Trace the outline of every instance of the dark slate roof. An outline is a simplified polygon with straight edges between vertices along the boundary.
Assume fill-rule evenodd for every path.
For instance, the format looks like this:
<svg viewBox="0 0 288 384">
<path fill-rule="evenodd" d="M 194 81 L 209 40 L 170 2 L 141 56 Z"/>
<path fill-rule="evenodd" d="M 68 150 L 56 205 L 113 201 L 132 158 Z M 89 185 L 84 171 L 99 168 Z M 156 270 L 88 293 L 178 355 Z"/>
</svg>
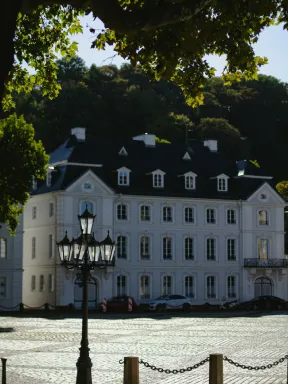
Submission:
<svg viewBox="0 0 288 384">
<path fill-rule="evenodd" d="M 70 163 L 77 163 L 88 164 L 87 166 L 67 165 L 55 166 L 52 177 L 52 184 L 49 188 L 43 182 L 34 194 L 45 193 L 51 191 L 64 190 L 90 169 L 96 175 L 116 193 L 136 195 L 207 198 L 220 199 L 246 199 L 266 181 L 274 187 L 272 179 L 250 178 L 243 177 L 235 178 L 238 174 L 238 170 L 244 167 L 246 175 L 266 176 L 262 169 L 257 167 L 249 161 L 235 163 L 228 159 L 222 154 L 218 152 L 212 152 L 200 142 L 193 142 L 192 146 L 155 143 L 156 147 L 146 147 L 142 141 L 131 140 L 123 142 L 106 141 L 87 138 L 86 142 L 78 142 L 72 135 L 64 144 L 51 154 L 50 163 L 66 160 Z M 131 170 L 129 186 L 117 186 L 117 168 L 126 167 Z M 151 172 L 160 169 L 166 173 L 164 180 L 164 188 L 153 188 Z M 185 190 L 183 174 L 190 171 L 197 174 L 196 183 L 196 190 Z M 216 176 L 223 173 L 229 176 L 228 187 L 228 192 L 217 192 Z M 126 150 L 129 156 L 122 156 L 118 154 L 123 146 Z M 190 154 L 191 160 L 182 160 L 186 151 Z M 96 164 L 102 164 L 102 167 L 95 167 Z"/>
</svg>

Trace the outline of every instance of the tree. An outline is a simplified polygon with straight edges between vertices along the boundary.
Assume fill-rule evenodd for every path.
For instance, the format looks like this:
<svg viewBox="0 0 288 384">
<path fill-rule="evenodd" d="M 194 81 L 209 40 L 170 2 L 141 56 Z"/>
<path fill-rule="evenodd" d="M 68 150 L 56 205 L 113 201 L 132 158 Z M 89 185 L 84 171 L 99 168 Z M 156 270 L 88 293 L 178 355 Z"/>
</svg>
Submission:
<svg viewBox="0 0 288 384">
<path fill-rule="evenodd" d="M 188 104 L 192 105 L 203 102 L 202 89 L 207 77 L 214 75 L 214 69 L 210 68 L 204 56 L 211 54 L 227 55 L 227 64 L 224 75 L 226 81 L 239 80 L 243 74 L 246 79 L 254 78 L 258 68 L 267 62 L 266 58 L 255 57 L 252 44 L 256 42 L 261 32 L 275 22 L 284 22 L 284 28 L 288 28 L 288 9 L 287 2 L 282 0 L 264 0 L 260 1 L 250 0 L 153 0 L 69 0 L 69 7 L 66 0 L 16 0 L 3 3 L 0 9 L 1 18 L 0 31 L 2 38 L 2 55 L 0 75 L 0 98 L 2 98 L 5 90 L 4 84 L 8 85 L 7 92 L 13 87 L 29 90 L 34 82 L 41 85 L 43 91 L 54 97 L 58 89 L 55 79 L 56 69 L 52 66 L 53 46 L 71 55 L 76 47 L 69 44 L 68 34 L 82 31 L 77 18 L 84 12 L 90 13 L 102 20 L 106 29 L 97 35 L 92 46 L 104 50 L 105 44 L 114 45 L 120 56 L 130 60 L 133 65 L 139 64 L 156 79 L 162 78 L 176 82 L 183 90 Z M 38 75 L 31 80 L 27 80 L 27 75 L 20 66 L 24 61 L 35 67 Z M 91 28 L 92 33 L 97 33 Z"/>
<path fill-rule="evenodd" d="M 48 157 L 45 153 L 45 150 L 41 142 L 34 141 L 34 130 L 31 124 L 26 123 L 23 116 L 18 118 L 15 113 L 7 118 L 0 121 L 0 162 L 2 166 L 0 169 L 0 223 L 7 223 L 9 230 L 13 233 L 17 227 L 19 214 L 23 211 L 23 206 L 29 198 L 28 192 L 31 188 L 33 176 L 37 179 L 45 179 Z"/>
</svg>

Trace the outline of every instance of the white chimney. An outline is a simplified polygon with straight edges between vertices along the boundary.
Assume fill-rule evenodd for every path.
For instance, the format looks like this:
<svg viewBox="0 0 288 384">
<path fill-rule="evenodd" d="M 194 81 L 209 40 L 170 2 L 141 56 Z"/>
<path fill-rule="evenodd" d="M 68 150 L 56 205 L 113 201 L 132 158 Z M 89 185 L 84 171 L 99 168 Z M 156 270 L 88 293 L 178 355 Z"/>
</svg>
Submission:
<svg viewBox="0 0 288 384">
<path fill-rule="evenodd" d="M 145 134 L 133 137 L 133 140 L 139 141 L 143 141 L 144 142 L 146 147 L 155 147 L 156 144 L 155 135 L 146 133 Z"/>
<path fill-rule="evenodd" d="M 218 141 L 216 140 L 204 140 L 203 143 L 204 146 L 210 148 L 208 149 L 212 152 L 217 152 L 218 150 Z"/>
<path fill-rule="evenodd" d="M 85 142 L 86 137 L 85 130 L 86 132 L 86 128 L 76 127 L 71 129 L 71 135 L 75 135 L 76 138 L 78 142 Z"/>
</svg>

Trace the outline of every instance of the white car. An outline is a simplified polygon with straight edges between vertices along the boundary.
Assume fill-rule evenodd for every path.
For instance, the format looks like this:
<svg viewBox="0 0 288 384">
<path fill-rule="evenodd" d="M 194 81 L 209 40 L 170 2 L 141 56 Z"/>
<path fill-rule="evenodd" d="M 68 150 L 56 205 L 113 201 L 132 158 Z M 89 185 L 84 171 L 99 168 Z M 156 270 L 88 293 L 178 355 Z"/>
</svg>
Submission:
<svg viewBox="0 0 288 384">
<path fill-rule="evenodd" d="M 189 311 L 191 307 L 192 303 L 192 299 L 188 297 L 182 295 L 178 295 L 174 294 L 176 295 L 164 295 L 159 297 L 155 300 L 151 301 L 149 304 L 149 310 L 152 311 L 163 312 L 167 309 L 173 309 L 178 310 L 180 309 L 184 311 Z"/>
</svg>

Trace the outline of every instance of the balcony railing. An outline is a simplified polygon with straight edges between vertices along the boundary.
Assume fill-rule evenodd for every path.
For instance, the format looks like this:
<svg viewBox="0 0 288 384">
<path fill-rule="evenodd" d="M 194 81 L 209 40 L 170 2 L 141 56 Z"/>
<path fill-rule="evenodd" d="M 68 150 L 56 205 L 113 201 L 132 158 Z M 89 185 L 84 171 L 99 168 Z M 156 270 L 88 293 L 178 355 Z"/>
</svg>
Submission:
<svg viewBox="0 0 288 384">
<path fill-rule="evenodd" d="M 286 259 L 266 259 L 266 260 L 254 258 L 245 258 L 244 261 L 244 267 L 251 268 L 288 268 L 288 260 Z"/>
</svg>

